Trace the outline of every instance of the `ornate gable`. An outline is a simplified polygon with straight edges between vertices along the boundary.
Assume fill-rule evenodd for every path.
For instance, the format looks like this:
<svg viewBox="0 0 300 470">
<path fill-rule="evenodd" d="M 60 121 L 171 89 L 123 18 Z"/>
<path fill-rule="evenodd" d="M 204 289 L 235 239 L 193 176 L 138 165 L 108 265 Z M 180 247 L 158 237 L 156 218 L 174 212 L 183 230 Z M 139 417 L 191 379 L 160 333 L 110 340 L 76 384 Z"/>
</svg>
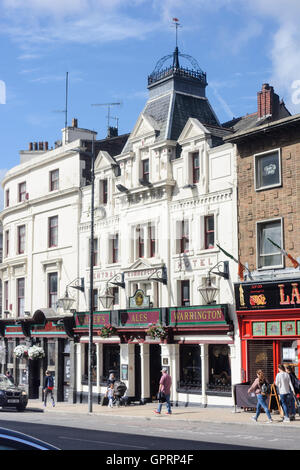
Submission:
<svg viewBox="0 0 300 470">
<path fill-rule="evenodd" d="M 210 135 L 210 132 L 206 129 L 204 125 L 200 123 L 197 119 L 193 118 L 189 118 L 186 123 L 178 139 L 178 143 L 182 145 L 184 143 L 188 141 L 196 139 Z"/>
</svg>

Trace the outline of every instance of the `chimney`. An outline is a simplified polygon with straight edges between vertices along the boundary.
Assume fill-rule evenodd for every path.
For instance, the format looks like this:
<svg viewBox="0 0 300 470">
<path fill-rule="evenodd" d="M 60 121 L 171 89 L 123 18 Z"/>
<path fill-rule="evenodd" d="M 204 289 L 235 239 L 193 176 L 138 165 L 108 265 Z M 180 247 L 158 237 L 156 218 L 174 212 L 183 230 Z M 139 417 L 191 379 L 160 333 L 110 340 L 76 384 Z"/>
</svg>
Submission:
<svg viewBox="0 0 300 470">
<path fill-rule="evenodd" d="M 43 150 L 43 142 L 39 142 L 39 150 Z"/>
<path fill-rule="evenodd" d="M 29 144 L 29 151 L 33 151 L 33 144 L 31 141 Z"/>
<path fill-rule="evenodd" d="M 35 151 L 38 150 L 38 143 L 36 142 L 34 142 L 34 149 Z"/>
<path fill-rule="evenodd" d="M 44 142 L 44 147 L 45 151 L 48 151 L 48 142 Z"/>
<path fill-rule="evenodd" d="M 258 117 L 260 119 L 269 116 L 273 118 L 273 119 L 277 119 L 279 112 L 279 96 L 274 92 L 274 88 L 266 83 L 262 85 L 262 90 L 257 93 Z"/>
<path fill-rule="evenodd" d="M 78 120 L 76 118 L 72 118 L 72 127 L 77 128 L 78 126 Z"/>
<path fill-rule="evenodd" d="M 107 138 L 117 137 L 118 135 L 118 128 L 116 127 L 112 127 L 110 126 L 108 127 Z"/>
</svg>

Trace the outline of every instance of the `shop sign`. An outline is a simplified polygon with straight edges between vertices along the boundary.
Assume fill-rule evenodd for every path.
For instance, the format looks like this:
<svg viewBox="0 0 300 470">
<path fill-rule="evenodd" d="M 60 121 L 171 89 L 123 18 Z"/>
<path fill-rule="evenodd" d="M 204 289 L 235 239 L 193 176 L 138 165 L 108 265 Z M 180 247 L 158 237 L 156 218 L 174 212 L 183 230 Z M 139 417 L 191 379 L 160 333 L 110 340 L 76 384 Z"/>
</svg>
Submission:
<svg viewBox="0 0 300 470">
<path fill-rule="evenodd" d="M 12 335 L 10 336 L 17 335 L 23 335 L 22 327 L 20 326 L 6 326 L 5 331 L 5 336 Z"/>
<path fill-rule="evenodd" d="M 31 334 L 34 336 L 48 334 L 54 334 L 52 335 L 59 334 L 65 334 L 64 326 L 59 324 L 59 325 L 54 322 L 49 321 L 44 324 L 38 324 L 34 325 L 31 329 Z"/>
<path fill-rule="evenodd" d="M 96 327 L 102 327 L 110 323 L 110 312 L 94 312 L 93 315 L 93 326 Z M 77 312 L 75 315 L 75 327 L 78 328 L 84 328 L 84 329 L 88 328 L 90 315 L 88 312 Z"/>
<path fill-rule="evenodd" d="M 149 308 L 150 306 L 150 296 L 145 295 L 144 291 L 140 289 L 138 289 L 132 297 L 129 297 L 129 307 L 132 308 Z"/>
<path fill-rule="evenodd" d="M 160 321 L 160 309 L 154 309 L 132 310 L 128 310 L 120 311 L 119 323 L 121 326 L 132 327 L 148 327 L 149 323 L 156 323 Z"/>
<path fill-rule="evenodd" d="M 280 309 L 289 309 L 300 308 L 300 280 L 284 281 L 273 282 L 241 283 L 235 284 L 235 293 L 236 307 L 238 311 L 257 310 Z"/>
<path fill-rule="evenodd" d="M 189 326 L 198 327 L 204 324 L 222 324 L 226 323 L 226 318 L 225 311 L 224 307 L 219 305 L 215 305 L 211 307 L 202 307 L 171 308 L 169 312 L 169 324 L 173 326 L 178 326 L 182 325 Z"/>
</svg>

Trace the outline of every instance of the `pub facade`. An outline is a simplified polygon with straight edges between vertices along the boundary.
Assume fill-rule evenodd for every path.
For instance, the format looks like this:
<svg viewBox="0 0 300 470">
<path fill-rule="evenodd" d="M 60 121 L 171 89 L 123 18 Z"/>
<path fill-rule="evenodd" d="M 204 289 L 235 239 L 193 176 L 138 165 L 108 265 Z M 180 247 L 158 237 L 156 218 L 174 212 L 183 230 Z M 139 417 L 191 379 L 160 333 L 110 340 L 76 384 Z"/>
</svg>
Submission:
<svg viewBox="0 0 300 470">
<path fill-rule="evenodd" d="M 256 370 L 262 369 L 270 383 L 273 383 L 277 373 L 279 364 L 290 365 L 294 367 L 296 376 L 299 376 L 300 347 L 300 296 L 299 292 L 300 278 L 269 281 L 260 281 L 235 284 L 235 292 L 237 311 L 237 315 L 241 337 L 243 381 L 252 381 L 256 375 Z"/>
</svg>

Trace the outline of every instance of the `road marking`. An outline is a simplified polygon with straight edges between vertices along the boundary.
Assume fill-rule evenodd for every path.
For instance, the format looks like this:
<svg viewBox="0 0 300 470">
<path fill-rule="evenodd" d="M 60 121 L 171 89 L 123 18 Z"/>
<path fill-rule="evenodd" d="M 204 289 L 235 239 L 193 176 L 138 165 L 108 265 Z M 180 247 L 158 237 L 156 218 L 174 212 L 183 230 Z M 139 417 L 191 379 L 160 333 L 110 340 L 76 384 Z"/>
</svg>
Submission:
<svg viewBox="0 0 300 470">
<path fill-rule="evenodd" d="M 112 443 L 105 441 L 98 441 L 90 440 L 78 439 L 71 437 L 59 436 L 60 439 L 69 440 L 67 439 L 74 441 L 76 440 L 82 442 L 87 442 L 103 444 L 112 446 L 116 446 L 116 445 L 124 447 L 130 447 L 140 449 L 149 449 L 146 447 L 138 446 L 127 444 L 115 443 L 117 442 Z"/>
</svg>

